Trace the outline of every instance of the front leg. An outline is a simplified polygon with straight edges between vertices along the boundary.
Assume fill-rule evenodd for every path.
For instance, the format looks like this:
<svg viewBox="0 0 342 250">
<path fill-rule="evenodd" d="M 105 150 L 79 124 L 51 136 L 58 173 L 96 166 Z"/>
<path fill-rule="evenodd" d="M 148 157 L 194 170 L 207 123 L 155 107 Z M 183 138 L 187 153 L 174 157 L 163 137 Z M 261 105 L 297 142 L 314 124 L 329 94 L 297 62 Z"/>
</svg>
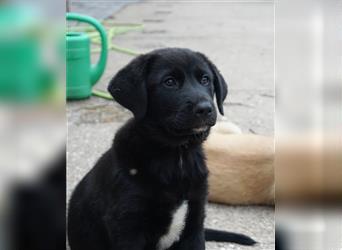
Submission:
<svg viewBox="0 0 342 250">
<path fill-rule="evenodd" d="M 112 242 L 110 249 L 111 250 L 144 250 L 145 248 L 145 241 L 142 237 L 136 236 L 134 237 L 128 237 L 125 239 L 121 239 L 120 242 Z"/>
<path fill-rule="evenodd" d="M 204 222 L 205 214 L 204 207 L 205 201 L 194 201 L 189 203 L 189 210 L 187 219 L 186 226 L 179 241 L 174 244 L 169 250 L 205 250 Z"/>
<path fill-rule="evenodd" d="M 105 221 L 107 232 L 109 239 L 109 246 L 110 244 L 109 250 L 144 250 L 146 246 L 146 239 L 144 233 L 144 228 L 141 222 L 142 217 L 140 213 L 126 211 L 118 216 L 106 216 Z"/>
</svg>

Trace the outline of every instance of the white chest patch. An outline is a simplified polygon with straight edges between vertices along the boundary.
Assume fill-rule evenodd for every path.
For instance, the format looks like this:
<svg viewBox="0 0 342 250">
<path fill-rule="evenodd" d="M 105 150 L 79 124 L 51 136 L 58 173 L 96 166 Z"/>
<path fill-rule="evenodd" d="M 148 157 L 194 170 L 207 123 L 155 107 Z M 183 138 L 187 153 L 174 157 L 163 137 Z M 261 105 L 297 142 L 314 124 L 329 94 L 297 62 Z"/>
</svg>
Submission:
<svg viewBox="0 0 342 250">
<path fill-rule="evenodd" d="M 184 201 L 178 208 L 174 210 L 169 228 L 166 234 L 161 237 L 158 243 L 157 248 L 159 250 L 164 250 L 172 246 L 174 242 L 178 241 L 185 226 L 187 213 L 188 211 L 188 205 L 187 201 Z"/>
</svg>

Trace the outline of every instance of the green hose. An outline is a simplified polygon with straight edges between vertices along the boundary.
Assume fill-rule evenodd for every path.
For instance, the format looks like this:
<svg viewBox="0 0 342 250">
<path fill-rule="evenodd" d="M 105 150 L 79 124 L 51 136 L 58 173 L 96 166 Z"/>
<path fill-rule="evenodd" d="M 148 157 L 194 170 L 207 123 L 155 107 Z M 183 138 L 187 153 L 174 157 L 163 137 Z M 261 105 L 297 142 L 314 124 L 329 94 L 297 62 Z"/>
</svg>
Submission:
<svg viewBox="0 0 342 250">
<path fill-rule="evenodd" d="M 92 91 L 92 95 L 106 99 L 111 100 L 113 100 L 112 96 L 107 92 L 100 90 L 93 89 Z"/>
</svg>

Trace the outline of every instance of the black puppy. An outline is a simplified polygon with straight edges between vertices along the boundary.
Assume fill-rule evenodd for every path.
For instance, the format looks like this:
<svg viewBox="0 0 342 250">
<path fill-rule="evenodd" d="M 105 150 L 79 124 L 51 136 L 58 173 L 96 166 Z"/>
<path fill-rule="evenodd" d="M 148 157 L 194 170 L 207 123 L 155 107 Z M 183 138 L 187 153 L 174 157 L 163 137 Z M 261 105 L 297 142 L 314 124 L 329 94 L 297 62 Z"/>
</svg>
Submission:
<svg viewBox="0 0 342 250">
<path fill-rule="evenodd" d="M 208 240 L 229 241 L 252 246 L 256 242 L 244 235 L 211 230 L 204 230 L 203 226 L 207 193 L 207 178 L 208 172 L 201 144 L 209 134 L 210 127 L 215 124 L 217 115 L 213 101 L 215 92 L 219 111 L 223 114 L 223 102 L 227 94 L 227 85 L 215 66 L 203 55 L 187 49 L 170 48 L 157 50 L 138 57 L 121 70 L 111 81 L 108 89 L 116 101 L 133 112 L 134 118 L 127 122 L 116 134 L 113 145 L 99 160 L 95 166 L 78 185 L 70 201 L 68 234 L 71 250 L 201 250 L 205 249 L 205 235 Z"/>
</svg>

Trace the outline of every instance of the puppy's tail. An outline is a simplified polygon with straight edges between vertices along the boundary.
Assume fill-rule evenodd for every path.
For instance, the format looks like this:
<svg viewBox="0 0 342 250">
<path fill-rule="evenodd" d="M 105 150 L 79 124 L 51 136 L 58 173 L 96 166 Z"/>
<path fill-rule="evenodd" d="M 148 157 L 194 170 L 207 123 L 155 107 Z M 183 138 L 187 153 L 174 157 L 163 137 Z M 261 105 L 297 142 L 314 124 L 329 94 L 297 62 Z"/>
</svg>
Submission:
<svg viewBox="0 0 342 250">
<path fill-rule="evenodd" d="M 255 244 L 258 243 L 251 238 L 245 235 L 241 234 L 223 231 L 211 229 L 205 229 L 205 240 L 207 241 L 226 242 L 231 242 L 243 245 L 247 245 L 250 246 Z"/>
</svg>

